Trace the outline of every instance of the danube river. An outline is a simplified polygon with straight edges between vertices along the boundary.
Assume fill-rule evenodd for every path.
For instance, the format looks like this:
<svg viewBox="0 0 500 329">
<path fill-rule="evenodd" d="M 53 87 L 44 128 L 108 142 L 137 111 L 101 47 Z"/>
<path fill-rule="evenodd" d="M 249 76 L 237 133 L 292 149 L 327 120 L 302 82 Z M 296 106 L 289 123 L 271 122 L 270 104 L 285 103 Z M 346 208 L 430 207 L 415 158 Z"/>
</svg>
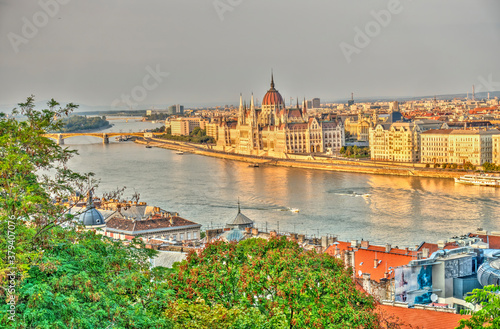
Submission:
<svg viewBox="0 0 500 329">
<path fill-rule="evenodd" d="M 79 155 L 71 160 L 70 167 L 79 172 L 94 172 L 101 181 L 97 194 L 126 186 L 125 197 L 129 197 L 136 191 L 140 194 L 141 200 L 169 211 L 178 212 L 180 216 L 202 224 L 204 228 L 219 227 L 236 217 L 238 197 L 241 204 L 241 212 L 256 222 L 259 228 L 284 232 L 296 232 L 310 235 L 336 235 L 340 240 L 364 239 L 376 244 L 390 243 L 396 247 L 413 246 L 423 241 L 432 242 L 475 231 L 478 227 L 492 231 L 500 231 L 500 189 L 460 185 L 449 179 L 421 178 L 334 172 L 266 166 L 254 168 L 245 163 L 190 154 L 179 155 L 167 149 L 149 148 L 130 142 L 103 144 L 101 139 L 89 137 L 76 137 L 65 140 L 66 146 L 78 150 Z M 115 126 L 104 131 L 127 132 L 153 128 L 161 125 L 133 120 L 111 120 Z M 300 209 L 298 213 L 290 212 L 291 208 Z"/>
</svg>

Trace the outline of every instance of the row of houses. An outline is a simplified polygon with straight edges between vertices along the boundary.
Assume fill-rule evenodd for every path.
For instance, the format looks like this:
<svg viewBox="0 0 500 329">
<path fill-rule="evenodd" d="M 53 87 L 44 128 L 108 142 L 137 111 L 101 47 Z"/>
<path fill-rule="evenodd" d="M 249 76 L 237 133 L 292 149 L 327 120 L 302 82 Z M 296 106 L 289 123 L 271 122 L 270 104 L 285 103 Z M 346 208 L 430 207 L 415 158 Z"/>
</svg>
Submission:
<svg viewBox="0 0 500 329">
<path fill-rule="evenodd" d="M 487 162 L 500 164 L 500 131 L 496 129 L 450 129 L 446 123 L 434 120 L 417 120 L 413 122 L 397 122 L 389 124 L 379 124 L 371 130 L 369 139 L 371 158 L 373 160 L 435 164 L 440 164 L 444 163 L 461 165 L 467 162 L 479 166 Z"/>
</svg>

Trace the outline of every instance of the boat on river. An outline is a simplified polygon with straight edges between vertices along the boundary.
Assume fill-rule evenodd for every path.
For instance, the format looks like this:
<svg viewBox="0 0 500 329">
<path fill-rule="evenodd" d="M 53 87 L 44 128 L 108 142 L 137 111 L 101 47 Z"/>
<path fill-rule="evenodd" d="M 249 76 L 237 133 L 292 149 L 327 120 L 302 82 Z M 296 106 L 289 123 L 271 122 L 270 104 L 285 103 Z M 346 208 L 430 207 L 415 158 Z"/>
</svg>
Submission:
<svg viewBox="0 0 500 329">
<path fill-rule="evenodd" d="M 465 175 L 458 178 L 455 178 L 455 182 L 458 183 L 471 185 L 482 186 L 500 187 L 500 177 L 486 174 L 473 174 L 471 175 Z"/>
</svg>

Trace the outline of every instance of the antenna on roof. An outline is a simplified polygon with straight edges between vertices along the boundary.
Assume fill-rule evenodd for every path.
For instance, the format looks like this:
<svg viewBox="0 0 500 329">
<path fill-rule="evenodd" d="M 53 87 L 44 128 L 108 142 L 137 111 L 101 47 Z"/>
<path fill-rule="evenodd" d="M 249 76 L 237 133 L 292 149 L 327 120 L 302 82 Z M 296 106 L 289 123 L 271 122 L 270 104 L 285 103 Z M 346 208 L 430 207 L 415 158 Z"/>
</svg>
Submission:
<svg viewBox="0 0 500 329">
<path fill-rule="evenodd" d="M 240 212 L 240 205 L 239 196 L 238 199 L 238 215 Z"/>
</svg>

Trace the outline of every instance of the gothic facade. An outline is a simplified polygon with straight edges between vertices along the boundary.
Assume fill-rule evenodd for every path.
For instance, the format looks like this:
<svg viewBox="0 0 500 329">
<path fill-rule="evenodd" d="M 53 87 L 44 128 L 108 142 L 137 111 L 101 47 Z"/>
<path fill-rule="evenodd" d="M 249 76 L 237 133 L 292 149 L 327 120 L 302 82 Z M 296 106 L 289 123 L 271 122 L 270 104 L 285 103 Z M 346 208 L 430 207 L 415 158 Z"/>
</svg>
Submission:
<svg viewBox="0 0 500 329">
<path fill-rule="evenodd" d="M 243 103 L 241 94 L 237 122 L 222 121 L 218 128 L 217 139 L 217 147 L 225 151 L 243 154 L 277 156 L 293 153 L 331 153 L 339 151 L 345 142 L 344 127 L 341 120 L 320 120 L 315 117 L 309 117 L 305 105 L 302 109 L 297 104 L 297 108 L 287 108 L 280 93 L 275 88 L 273 76 L 271 80 L 271 87 L 265 95 L 260 109 L 255 108 L 253 93 L 249 108 Z"/>
</svg>

